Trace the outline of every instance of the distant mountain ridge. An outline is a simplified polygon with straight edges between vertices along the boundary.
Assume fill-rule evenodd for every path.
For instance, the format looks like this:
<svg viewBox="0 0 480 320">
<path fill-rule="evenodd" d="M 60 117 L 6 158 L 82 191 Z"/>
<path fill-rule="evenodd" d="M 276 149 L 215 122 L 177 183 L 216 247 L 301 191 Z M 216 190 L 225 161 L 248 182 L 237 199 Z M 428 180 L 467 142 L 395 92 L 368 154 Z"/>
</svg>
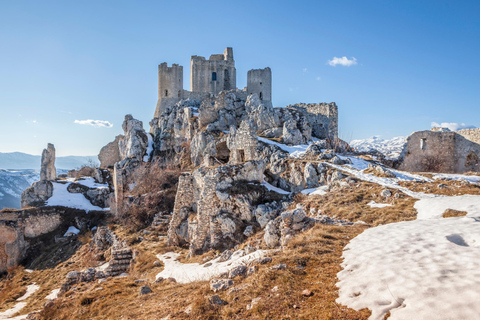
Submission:
<svg viewBox="0 0 480 320">
<path fill-rule="evenodd" d="M 19 152 L 5 153 L 0 153 L 0 169 L 29 169 L 40 170 L 41 156 L 37 155 L 32 155 L 24 153 Z M 97 156 L 65 156 L 63 157 L 57 157 L 55 163 L 56 169 L 62 169 L 69 170 L 78 168 L 84 165 L 98 165 L 99 163 Z"/>
<path fill-rule="evenodd" d="M 381 153 L 387 157 L 394 159 L 397 159 L 400 155 L 406 142 L 406 137 L 397 137 L 387 140 L 383 139 L 378 136 L 374 136 L 368 139 L 358 140 L 353 140 L 350 142 L 350 146 L 360 152 L 367 152 L 375 150 L 379 151 Z"/>
</svg>

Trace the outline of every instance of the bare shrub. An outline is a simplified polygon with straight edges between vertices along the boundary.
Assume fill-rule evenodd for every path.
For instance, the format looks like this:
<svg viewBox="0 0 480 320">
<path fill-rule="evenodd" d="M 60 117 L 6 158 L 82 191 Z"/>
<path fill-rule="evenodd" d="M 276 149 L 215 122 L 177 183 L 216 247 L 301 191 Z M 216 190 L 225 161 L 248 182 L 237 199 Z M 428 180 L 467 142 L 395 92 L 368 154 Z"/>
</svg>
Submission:
<svg viewBox="0 0 480 320">
<path fill-rule="evenodd" d="M 423 170 L 427 172 L 441 172 L 445 170 L 442 170 L 444 166 L 445 160 L 441 157 L 430 155 L 426 155 L 421 159 L 422 167 L 423 165 Z"/>
<path fill-rule="evenodd" d="M 152 222 L 154 215 L 160 212 L 171 212 L 173 209 L 176 193 L 178 178 L 181 172 L 178 168 L 171 166 L 161 166 L 155 161 L 150 163 L 142 163 L 132 174 L 131 180 L 133 188 L 126 194 L 130 196 L 130 200 L 125 205 L 125 214 L 121 218 L 127 227 L 136 230 L 146 227 Z"/>
</svg>

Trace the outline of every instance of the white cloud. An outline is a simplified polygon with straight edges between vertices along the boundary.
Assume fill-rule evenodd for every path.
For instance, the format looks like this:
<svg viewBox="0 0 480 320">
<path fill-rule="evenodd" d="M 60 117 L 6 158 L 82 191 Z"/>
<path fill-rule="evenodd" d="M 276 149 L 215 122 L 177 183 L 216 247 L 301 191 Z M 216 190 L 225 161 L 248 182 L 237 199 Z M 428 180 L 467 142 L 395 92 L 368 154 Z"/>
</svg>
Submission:
<svg viewBox="0 0 480 320">
<path fill-rule="evenodd" d="M 353 57 L 349 60 L 346 56 L 342 57 L 335 57 L 332 59 L 327 61 L 330 66 L 334 66 L 339 65 L 350 67 L 348 66 L 356 65 L 357 63 L 357 59 Z"/>
<path fill-rule="evenodd" d="M 475 126 L 471 125 L 467 125 L 464 123 L 451 123 L 445 122 L 441 123 L 433 122 L 431 123 L 431 127 L 438 127 L 447 128 L 452 131 L 457 131 L 463 129 L 469 129 L 476 128 Z"/>
<path fill-rule="evenodd" d="M 321 79 L 321 77 L 319 76 L 315 78 L 317 79 L 315 80 L 320 81 Z"/>
<path fill-rule="evenodd" d="M 304 73 L 308 71 L 308 69 L 307 68 L 303 68 L 303 70 L 302 70 Z"/>
<path fill-rule="evenodd" d="M 106 127 L 108 128 L 113 127 L 113 124 L 108 121 L 100 120 L 94 120 L 88 119 L 90 120 L 76 120 L 73 122 L 78 124 L 85 125 L 90 125 L 96 127 Z"/>
</svg>

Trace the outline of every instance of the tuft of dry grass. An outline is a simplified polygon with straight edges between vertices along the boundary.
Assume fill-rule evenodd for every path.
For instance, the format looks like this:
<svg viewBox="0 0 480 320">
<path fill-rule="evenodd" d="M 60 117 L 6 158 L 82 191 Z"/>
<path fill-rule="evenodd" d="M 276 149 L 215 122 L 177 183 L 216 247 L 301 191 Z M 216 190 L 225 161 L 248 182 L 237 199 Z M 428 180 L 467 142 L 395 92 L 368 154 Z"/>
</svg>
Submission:
<svg viewBox="0 0 480 320">
<path fill-rule="evenodd" d="M 443 218 L 456 217 L 460 217 L 468 215 L 466 211 L 460 211 L 452 209 L 447 209 L 442 215 Z"/>
</svg>

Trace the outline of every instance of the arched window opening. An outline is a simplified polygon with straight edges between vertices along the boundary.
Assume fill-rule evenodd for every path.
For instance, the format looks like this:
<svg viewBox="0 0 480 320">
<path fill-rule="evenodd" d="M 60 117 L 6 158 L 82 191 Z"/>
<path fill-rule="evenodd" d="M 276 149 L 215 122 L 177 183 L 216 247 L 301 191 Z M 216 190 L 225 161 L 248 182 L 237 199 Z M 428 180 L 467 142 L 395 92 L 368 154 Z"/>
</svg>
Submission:
<svg viewBox="0 0 480 320">
<path fill-rule="evenodd" d="M 212 81 L 216 81 L 217 80 L 217 76 L 216 72 L 212 72 Z"/>
<path fill-rule="evenodd" d="M 168 97 L 168 90 L 165 90 L 165 97 Z"/>
<path fill-rule="evenodd" d="M 263 100 L 263 94 L 261 91 L 259 95 L 260 100 Z"/>
</svg>

